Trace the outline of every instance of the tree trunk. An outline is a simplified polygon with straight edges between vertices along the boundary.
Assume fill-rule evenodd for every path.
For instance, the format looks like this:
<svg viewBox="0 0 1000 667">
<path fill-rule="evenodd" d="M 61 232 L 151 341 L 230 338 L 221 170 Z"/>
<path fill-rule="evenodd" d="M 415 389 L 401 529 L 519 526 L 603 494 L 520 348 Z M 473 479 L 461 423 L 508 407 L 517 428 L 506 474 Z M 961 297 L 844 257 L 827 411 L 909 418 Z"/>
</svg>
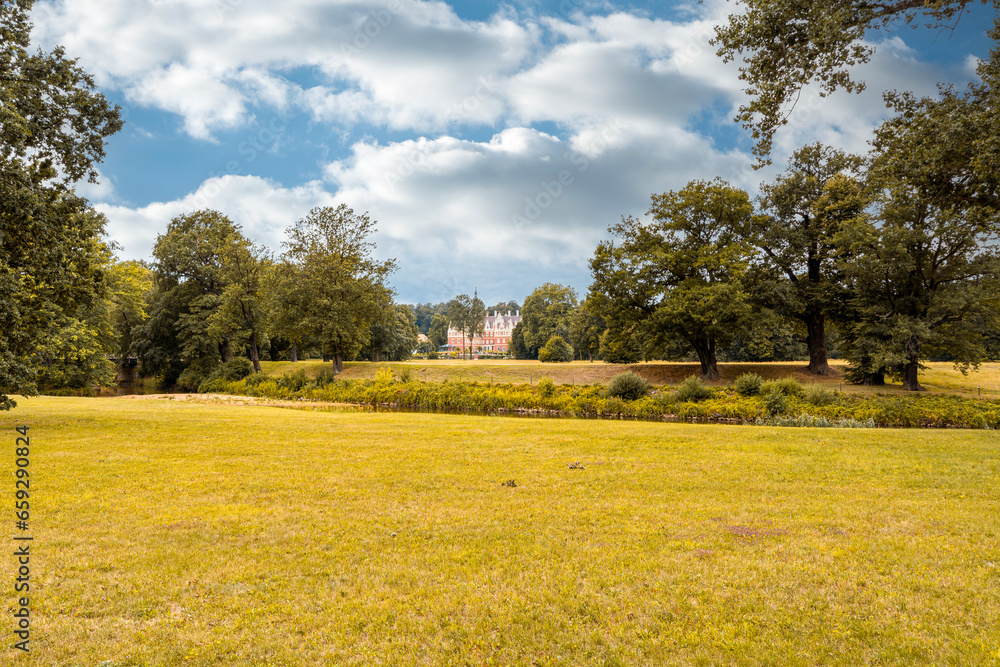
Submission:
<svg viewBox="0 0 1000 667">
<path fill-rule="evenodd" d="M 825 318 L 823 314 L 817 313 L 810 316 L 806 319 L 807 333 L 807 344 L 810 358 L 808 369 L 810 373 L 821 375 L 829 374 L 829 368 L 827 356 L 825 333 Z"/>
<path fill-rule="evenodd" d="M 907 363 L 904 376 L 903 387 L 904 391 L 924 391 L 918 380 L 918 375 L 919 363 L 916 355 L 911 355 Z"/>
<path fill-rule="evenodd" d="M 261 369 L 259 357 L 259 351 L 256 331 L 252 330 L 251 334 L 250 345 L 251 360 L 253 364 L 256 373 L 260 373 Z"/>
<path fill-rule="evenodd" d="M 296 343 L 292 342 L 290 349 L 290 359 L 293 363 L 298 361 L 297 356 L 297 348 Z"/>
<path fill-rule="evenodd" d="M 223 363 L 233 360 L 233 353 L 231 347 L 229 337 L 225 337 L 220 345 L 220 352 Z"/>
<path fill-rule="evenodd" d="M 593 363 L 594 358 L 593 357 L 593 353 L 591 352 L 592 353 L 588 353 L 590 362 Z"/>
<path fill-rule="evenodd" d="M 705 341 L 695 346 L 701 367 L 702 377 L 706 380 L 717 380 L 720 376 L 717 367 L 717 362 L 714 342 L 710 341 Z"/>
<path fill-rule="evenodd" d="M 333 356 L 333 361 L 335 370 L 335 374 L 340 374 L 343 370 L 343 360 L 342 355 L 338 350 Z"/>
</svg>

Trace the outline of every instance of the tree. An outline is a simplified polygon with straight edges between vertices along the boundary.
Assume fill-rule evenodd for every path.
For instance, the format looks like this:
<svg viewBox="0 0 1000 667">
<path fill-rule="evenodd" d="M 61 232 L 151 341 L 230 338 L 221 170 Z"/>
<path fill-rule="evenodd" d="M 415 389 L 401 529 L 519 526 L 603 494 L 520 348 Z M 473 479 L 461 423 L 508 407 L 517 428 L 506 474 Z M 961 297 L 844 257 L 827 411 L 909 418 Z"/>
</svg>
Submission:
<svg viewBox="0 0 1000 667">
<path fill-rule="evenodd" d="M 582 358 L 585 354 L 592 363 L 595 354 L 599 354 L 601 337 L 607 327 L 606 321 L 600 315 L 593 312 L 591 307 L 594 301 L 586 298 L 579 306 L 572 316 L 570 332 L 576 354 Z"/>
<path fill-rule="evenodd" d="M 505 313 L 508 311 L 512 313 L 516 313 L 521 310 L 521 306 L 516 301 L 510 300 L 505 302 L 500 302 L 493 306 L 487 309 L 487 313 L 496 312 Z"/>
<path fill-rule="evenodd" d="M 939 154 L 937 146 L 916 151 L 911 126 L 894 119 L 879 131 L 868 177 L 870 189 L 877 195 L 874 221 L 863 220 L 845 228 L 838 239 L 843 248 L 841 262 L 851 281 L 855 318 L 845 330 L 846 347 L 857 376 L 878 376 L 887 372 L 902 377 L 904 390 L 921 391 L 918 375 L 922 359 L 947 353 L 963 371 L 986 358 L 984 333 L 1000 324 L 1000 212 L 996 207 L 972 198 L 956 197 L 956 188 L 962 188 L 960 174 L 942 174 L 936 178 L 925 171 L 925 151 Z M 926 128 L 919 123 L 914 131 L 920 136 Z M 964 171 L 963 162 L 956 162 L 957 171 Z"/>
<path fill-rule="evenodd" d="M 109 105 L 95 88 L 92 78 L 58 47 L 50 53 L 30 51 L 30 0 L 0 3 L 0 26 L 4 48 L 0 50 L 0 411 L 17 405 L 7 394 L 16 393 L 28 395 L 35 393 L 36 351 L 71 319 L 103 297 L 103 263 L 107 253 L 100 247 L 105 219 L 88 211 L 87 202 L 73 193 L 72 185 L 84 178 L 96 182 L 97 164 L 104 159 L 104 140 L 121 129 L 120 109 Z"/>
<path fill-rule="evenodd" d="M 362 351 L 362 355 L 368 357 L 375 362 L 384 361 L 403 361 L 409 359 L 418 345 L 418 332 L 413 311 L 409 306 L 390 304 L 389 308 L 382 313 L 380 317 L 372 322 L 369 342 Z"/>
<path fill-rule="evenodd" d="M 868 31 L 887 27 L 892 23 L 915 24 L 922 22 L 929 28 L 949 28 L 969 4 L 969 0 L 899 0 L 832 0 L 825 2 L 789 2 L 785 0 L 741 0 L 747 11 L 730 15 L 728 24 L 717 27 L 713 44 L 718 46 L 718 55 L 728 62 L 746 54 L 740 76 L 748 85 L 749 102 L 741 107 L 736 120 L 752 131 L 755 142 L 754 152 L 763 162 L 769 156 L 775 131 L 786 122 L 805 86 L 817 81 L 821 97 L 826 96 L 841 88 L 849 92 L 861 92 L 866 83 L 851 78 L 850 68 L 869 61 L 875 48 L 862 40 Z"/>
<path fill-rule="evenodd" d="M 287 292 L 289 311 L 296 314 L 297 329 L 319 341 L 325 353 L 332 358 L 336 373 L 342 372 L 344 356 L 354 357 L 369 340 L 371 325 L 392 301 L 392 291 L 386 282 L 397 267 L 394 259 L 379 261 L 372 256 L 376 244 L 368 240 L 376 231 L 375 224 L 367 214 L 357 214 L 344 203 L 336 207 L 317 207 L 289 229 L 284 258 L 290 266 L 288 273 L 296 277 Z"/>
<path fill-rule="evenodd" d="M 765 292 L 764 304 L 801 321 L 806 329 L 806 341 L 809 352 L 809 372 L 822 375 L 829 372 L 826 344 L 826 321 L 838 297 L 840 281 L 836 273 L 836 251 L 834 240 L 842 225 L 860 215 L 866 204 L 861 183 L 855 175 L 860 172 L 863 159 L 814 143 L 799 149 L 790 160 L 789 169 L 772 183 L 762 186 L 761 201 L 766 215 L 752 216 L 745 239 L 762 250 L 764 262 L 777 274 L 764 285 L 758 286 L 758 294 Z"/>
<path fill-rule="evenodd" d="M 751 248 L 740 240 L 753 214 L 748 194 L 719 180 L 710 182 L 694 181 L 681 190 L 652 196 L 650 225 L 628 216 L 609 230 L 620 240 L 600 243 L 590 263 L 594 281 L 590 289 L 610 326 L 605 336 L 615 335 L 622 352 L 626 352 L 638 334 L 652 345 L 665 345 L 670 338 L 683 340 L 698 356 L 705 379 L 718 379 L 716 349 L 728 344 L 750 312 L 741 278 L 749 263 Z"/>
<path fill-rule="evenodd" d="M 555 335 L 549 339 L 539 352 L 538 359 L 542 362 L 570 362 L 573 358 L 573 349 L 561 336 Z"/>
<path fill-rule="evenodd" d="M 482 334 L 484 330 L 486 311 L 483 302 L 476 296 L 470 298 L 467 294 L 462 294 L 451 300 L 447 306 L 447 315 L 451 325 L 461 332 L 463 337 L 463 359 L 466 358 L 466 349 L 471 354 L 471 341 L 478 335 Z"/>
<path fill-rule="evenodd" d="M 419 303 L 413 308 L 416 324 L 420 333 L 428 335 L 430 330 L 434 315 L 443 315 L 448 305 L 442 302 L 437 304 L 425 303 Z"/>
<path fill-rule="evenodd" d="M 523 338 L 531 358 L 537 357 L 539 350 L 554 336 L 560 336 L 564 339 L 571 339 L 571 324 L 573 315 L 578 306 L 575 289 L 560 284 L 546 283 L 533 291 L 525 300 L 522 310 Z"/>
<path fill-rule="evenodd" d="M 153 252 L 153 268 L 155 287 L 149 311 L 150 317 L 135 334 L 135 346 L 144 376 L 161 375 L 166 384 L 179 383 L 183 388 L 194 389 L 221 363 L 233 359 L 232 340 L 238 333 L 238 325 L 233 321 L 216 315 L 228 284 L 224 256 L 228 247 L 242 237 L 239 227 L 227 217 L 215 210 L 201 210 L 175 217 L 170 222 L 165 233 L 158 236 Z"/>
<path fill-rule="evenodd" d="M 119 261 L 115 260 L 107 272 L 108 290 L 109 294 L 107 302 L 110 336 L 102 342 L 102 348 L 118 358 L 120 367 L 126 362 L 128 357 L 134 353 L 134 335 L 149 317 L 147 310 L 154 286 L 154 279 L 152 270 L 142 261 Z"/>
<path fill-rule="evenodd" d="M 223 288 L 218 307 L 209 318 L 209 333 L 222 337 L 231 336 L 246 342 L 255 373 L 261 372 L 260 359 L 260 346 L 267 341 L 270 332 L 271 310 L 270 294 L 275 278 L 273 262 L 268 252 L 237 233 L 227 238 L 221 252 Z"/>
<path fill-rule="evenodd" d="M 524 341 L 524 330 L 523 321 L 515 325 L 511 333 L 510 352 L 517 359 L 529 359 L 530 355 L 528 350 Z"/>
<path fill-rule="evenodd" d="M 442 314 L 436 313 L 431 317 L 429 329 L 427 334 L 430 341 L 434 347 L 435 352 L 442 346 L 446 345 L 448 341 L 448 331 L 449 321 L 447 317 Z"/>
</svg>

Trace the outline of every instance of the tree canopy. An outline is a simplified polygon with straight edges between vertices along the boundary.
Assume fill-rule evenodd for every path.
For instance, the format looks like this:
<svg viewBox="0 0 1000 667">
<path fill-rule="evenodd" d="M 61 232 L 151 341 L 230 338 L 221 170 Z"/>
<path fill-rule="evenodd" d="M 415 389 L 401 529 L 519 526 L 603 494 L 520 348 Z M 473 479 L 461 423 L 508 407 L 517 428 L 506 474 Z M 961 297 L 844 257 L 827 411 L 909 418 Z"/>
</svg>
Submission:
<svg viewBox="0 0 1000 667">
<path fill-rule="evenodd" d="M 683 189 L 652 196 L 649 224 L 628 216 L 610 229 L 618 241 L 600 243 L 591 262 L 592 275 L 591 298 L 609 325 L 602 346 L 606 360 L 631 360 L 627 351 L 641 339 L 649 345 L 668 345 L 677 340 L 698 356 L 704 378 L 718 378 L 716 351 L 720 345 L 727 345 L 749 313 L 742 278 L 749 263 L 751 249 L 741 238 L 750 223 L 752 208 L 748 194 L 721 181 L 693 181 Z"/>
<path fill-rule="evenodd" d="M 395 259 L 377 260 L 373 255 L 375 244 L 368 239 L 376 232 L 375 222 L 365 213 L 359 214 L 345 204 L 335 207 L 321 207 L 313 209 L 289 229 L 284 259 L 288 266 L 289 287 L 286 291 L 290 308 L 298 314 L 301 330 L 319 341 L 325 354 L 332 357 L 337 372 L 343 371 L 343 358 L 355 356 L 369 341 L 372 323 L 389 307 L 393 292 L 386 281 L 396 269 Z"/>
<path fill-rule="evenodd" d="M 119 108 L 111 105 L 96 91 L 92 78 L 58 47 L 51 52 L 31 51 L 29 13 L 33 3 L 29 0 L 0 3 L 0 29 L 4 48 L 0 50 L 0 410 L 15 406 L 8 393 L 34 394 L 39 350 L 60 330 L 73 325 L 105 292 L 104 272 L 109 255 L 101 240 L 105 219 L 89 210 L 86 200 L 74 194 L 71 186 L 81 179 L 96 180 L 98 163 L 103 159 L 105 140 L 122 128 Z"/>
<path fill-rule="evenodd" d="M 755 142 L 754 153 L 762 160 L 767 160 L 776 130 L 786 123 L 805 87 L 812 83 L 818 83 L 820 95 L 827 96 L 840 89 L 855 93 L 865 89 L 865 82 L 851 77 L 851 68 L 870 60 L 875 48 L 862 40 L 868 32 L 895 24 L 924 25 L 931 28 L 950 28 L 972 0 L 829 0 L 822 2 L 803 2 L 792 0 L 739 0 L 736 4 L 746 11 L 730 14 L 728 23 L 717 28 L 713 44 L 718 47 L 718 54 L 727 62 L 743 57 L 745 63 L 740 69 L 740 78 L 746 82 L 750 101 L 740 108 L 736 120 L 752 131 Z M 988 0 L 984 4 L 1000 5 L 1000 0 Z"/>
</svg>

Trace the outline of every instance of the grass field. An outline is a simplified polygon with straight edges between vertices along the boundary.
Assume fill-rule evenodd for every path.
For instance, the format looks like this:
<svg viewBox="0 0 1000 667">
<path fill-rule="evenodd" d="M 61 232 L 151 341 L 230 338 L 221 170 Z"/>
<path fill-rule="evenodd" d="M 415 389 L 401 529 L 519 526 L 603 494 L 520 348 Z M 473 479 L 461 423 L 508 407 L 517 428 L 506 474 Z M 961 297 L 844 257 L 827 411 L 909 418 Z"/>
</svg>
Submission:
<svg viewBox="0 0 1000 667">
<path fill-rule="evenodd" d="M 409 369 L 412 379 L 429 381 L 456 380 L 515 384 L 535 382 L 546 376 L 558 384 L 574 384 L 608 383 L 615 374 L 631 369 L 656 385 L 673 385 L 701 372 L 697 363 L 654 362 L 628 365 L 616 365 L 600 362 L 542 363 L 535 361 L 507 360 L 441 360 L 429 361 L 416 360 L 407 362 L 376 363 L 364 362 L 346 362 L 341 379 L 372 379 L 379 368 L 389 366 L 396 374 Z M 807 372 L 805 362 L 719 363 L 720 380 L 711 384 L 730 384 L 742 373 L 754 372 L 767 379 L 794 377 L 804 384 L 814 383 L 849 392 L 876 393 L 905 393 L 899 384 L 876 387 L 855 386 L 844 382 L 843 377 L 847 362 L 831 360 L 831 373 L 826 376 L 816 376 Z M 983 363 L 978 371 L 963 375 L 948 362 L 930 362 L 920 375 L 921 382 L 928 391 L 964 395 L 981 395 L 992 398 L 1000 397 L 1000 363 Z M 296 362 L 262 362 L 263 371 L 274 377 L 301 369 L 312 379 L 323 369 L 330 371 L 332 364 L 317 360 Z"/>
<path fill-rule="evenodd" d="M 30 425 L 32 490 L 32 655 L 0 648 L 0 663 L 20 665 L 1000 665 L 1000 441 L 994 432 L 782 429 L 625 422 L 294 410 L 147 399 L 32 398 L 0 417 L 0 436 L 10 443 L 0 464 L 5 494 L 13 494 L 14 424 Z M 14 558 L 0 557 L 0 579 L 7 609 L 13 609 Z"/>
</svg>

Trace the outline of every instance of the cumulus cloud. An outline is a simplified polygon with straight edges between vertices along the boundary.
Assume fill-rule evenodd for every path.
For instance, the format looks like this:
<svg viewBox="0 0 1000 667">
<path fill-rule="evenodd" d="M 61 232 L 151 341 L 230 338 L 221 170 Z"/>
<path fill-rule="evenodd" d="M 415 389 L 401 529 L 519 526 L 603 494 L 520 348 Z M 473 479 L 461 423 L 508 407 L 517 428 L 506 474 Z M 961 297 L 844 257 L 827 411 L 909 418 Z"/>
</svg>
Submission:
<svg viewBox="0 0 1000 667">
<path fill-rule="evenodd" d="M 315 206 L 343 202 L 378 219 L 380 253 L 400 259 L 399 290 L 404 299 L 447 299 L 482 273 L 514 299 L 524 295 L 525 283 L 552 280 L 583 287 L 588 283 L 586 263 L 596 243 L 622 215 L 642 215 L 652 193 L 683 187 L 691 179 L 719 177 L 753 192 L 801 144 L 817 141 L 862 152 L 873 128 L 886 113 L 880 91 L 897 87 L 933 95 L 935 81 L 968 77 L 968 63 L 948 72 L 922 61 L 900 38 L 880 42 L 874 60 L 856 73 L 870 84 L 864 95 L 821 98 L 808 88 L 775 140 L 775 168 L 754 172 L 747 139 L 730 123 L 744 97 L 736 63 L 722 63 L 709 43 L 715 26 L 733 7 L 723 0 L 710 0 L 675 11 L 671 19 L 641 15 L 606 4 L 570 1 L 560 16 L 503 8 L 485 20 L 464 20 L 445 2 L 413 0 L 103 0 L 35 3 L 36 38 L 46 45 L 62 44 L 105 88 L 121 92 L 129 104 L 173 114 L 200 147 L 260 118 L 270 118 L 268 141 L 222 147 L 218 164 L 227 166 L 188 195 L 169 202 L 153 202 L 106 186 L 91 191 L 110 220 L 109 232 L 134 256 L 146 256 L 171 217 L 201 208 L 217 208 L 242 224 L 251 236 L 277 251 L 285 228 Z M 232 173 L 261 169 L 292 140 L 310 148 L 309 165 L 276 179 Z M 343 129 L 343 145 L 309 136 L 313 127 Z M 125 206 L 116 196 L 141 203 Z"/>
<path fill-rule="evenodd" d="M 110 221 L 105 234 L 123 246 L 125 258 L 148 258 L 158 235 L 164 233 L 170 220 L 177 216 L 204 209 L 218 210 L 240 225 L 248 237 L 276 251 L 280 251 L 285 229 L 314 207 L 334 205 L 335 199 L 320 182 L 312 182 L 290 188 L 256 176 L 227 176 L 207 179 L 197 190 L 180 199 L 168 202 L 156 202 L 140 207 L 103 203 L 96 204 L 95 208 L 106 215 Z"/>
</svg>

